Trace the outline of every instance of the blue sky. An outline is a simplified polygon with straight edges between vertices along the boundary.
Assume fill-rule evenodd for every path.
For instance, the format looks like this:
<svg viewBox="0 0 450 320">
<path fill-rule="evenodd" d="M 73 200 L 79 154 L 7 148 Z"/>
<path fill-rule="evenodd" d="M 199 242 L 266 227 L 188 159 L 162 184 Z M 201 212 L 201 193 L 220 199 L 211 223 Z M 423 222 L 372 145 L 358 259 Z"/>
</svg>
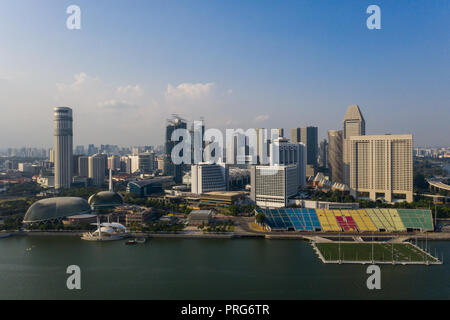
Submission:
<svg viewBox="0 0 450 320">
<path fill-rule="evenodd" d="M 204 115 L 208 127 L 226 128 L 279 127 L 289 128 L 315 124 L 324 138 L 328 129 L 340 129 L 347 105 L 359 104 L 366 119 L 367 134 L 394 133 L 413 133 L 416 145 L 450 145 L 450 58 L 450 1 L 262 1 L 168 1 L 79 0 L 75 1 L 47 0 L 0 0 L 0 147 L 15 146 L 52 146 L 52 106 L 65 105 L 74 108 L 74 144 L 103 143 L 126 145 L 162 144 L 164 121 L 172 113 L 178 113 L 190 121 Z M 66 28 L 66 8 L 72 4 L 80 5 L 82 30 L 73 31 Z M 381 9 L 381 30 L 368 30 L 366 26 L 366 7 L 376 3 Z"/>
</svg>

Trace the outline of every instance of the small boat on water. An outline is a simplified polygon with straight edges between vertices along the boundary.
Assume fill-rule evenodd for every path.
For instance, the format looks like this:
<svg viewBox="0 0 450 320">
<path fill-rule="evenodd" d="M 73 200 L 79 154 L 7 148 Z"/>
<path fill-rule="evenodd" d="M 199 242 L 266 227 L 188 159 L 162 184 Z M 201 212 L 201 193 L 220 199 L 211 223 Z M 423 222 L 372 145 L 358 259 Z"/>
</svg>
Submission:
<svg viewBox="0 0 450 320">
<path fill-rule="evenodd" d="M 132 245 L 139 244 L 143 244 L 147 241 L 146 240 L 145 238 L 134 238 L 136 239 L 131 239 L 125 242 L 125 245 Z"/>
</svg>

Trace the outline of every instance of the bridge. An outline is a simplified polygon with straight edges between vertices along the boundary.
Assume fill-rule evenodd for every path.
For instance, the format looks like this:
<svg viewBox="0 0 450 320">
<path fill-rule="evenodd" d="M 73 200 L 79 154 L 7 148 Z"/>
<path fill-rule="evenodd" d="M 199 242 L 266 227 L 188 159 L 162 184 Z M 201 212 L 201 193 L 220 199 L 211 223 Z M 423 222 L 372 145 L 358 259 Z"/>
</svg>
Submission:
<svg viewBox="0 0 450 320">
<path fill-rule="evenodd" d="M 445 184 L 439 181 L 429 180 L 428 179 L 426 180 L 430 186 L 431 187 L 436 188 L 434 189 L 439 189 L 443 190 L 450 191 L 450 185 Z"/>
</svg>

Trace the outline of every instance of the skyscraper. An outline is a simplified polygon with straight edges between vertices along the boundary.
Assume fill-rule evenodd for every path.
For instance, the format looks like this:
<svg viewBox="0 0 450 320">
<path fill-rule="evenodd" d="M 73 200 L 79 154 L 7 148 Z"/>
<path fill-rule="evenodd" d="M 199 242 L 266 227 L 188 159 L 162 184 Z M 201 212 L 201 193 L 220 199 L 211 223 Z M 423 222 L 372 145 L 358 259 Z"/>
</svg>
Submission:
<svg viewBox="0 0 450 320">
<path fill-rule="evenodd" d="M 92 184 L 99 187 L 103 185 L 104 184 L 105 176 L 105 156 L 101 154 L 96 154 L 94 155 L 89 157 L 89 165 L 88 169 L 89 173 L 88 172 L 89 177 L 91 180 Z"/>
<path fill-rule="evenodd" d="M 301 143 L 305 144 L 306 148 L 307 161 L 306 170 L 306 176 L 314 176 L 316 169 L 317 165 L 318 147 L 318 127 L 307 126 L 309 127 L 304 127 L 291 129 L 291 143 Z"/>
<path fill-rule="evenodd" d="M 318 162 L 320 167 L 324 168 L 328 168 L 328 141 L 325 139 L 321 141 L 319 145 L 319 151 Z"/>
<path fill-rule="evenodd" d="M 171 119 L 169 119 L 166 128 L 165 153 L 167 157 L 168 161 L 168 166 L 166 169 L 166 174 L 173 176 L 176 183 L 181 183 L 182 179 L 182 164 L 175 165 L 172 160 L 172 151 L 176 144 L 177 144 L 182 140 L 176 141 L 172 141 L 172 135 L 175 130 L 180 129 L 187 129 L 187 125 L 185 121 L 177 116 L 175 116 Z M 182 154 L 179 155 L 182 157 Z"/>
<path fill-rule="evenodd" d="M 334 182 L 343 183 L 343 156 L 342 152 L 343 144 L 343 134 L 342 130 L 328 130 L 328 139 L 329 143 L 328 148 L 328 158 L 329 166 L 331 170 L 331 180 Z"/>
<path fill-rule="evenodd" d="M 54 107 L 54 152 L 55 174 L 55 189 L 70 188 L 72 180 L 73 142 L 73 131 L 72 124 L 73 120 L 72 113 L 72 109 L 67 107 Z"/>
<path fill-rule="evenodd" d="M 289 143 L 289 140 L 285 138 L 276 138 L 270 145 L 270 166 L 279 165 L 297 165 L 298 185 L 302 188 L 306 188 L 306 146 L 302 143 Z"/>
<path fill-rule="evenodd" d="M 365 121 L 363 116 L 358 105 L 352 105 L 348 107 L 343 123 L 343 179 L 345 184 L 349 185 L 350 181 L 350 147 L 348 141 L 350 137 L 355 136 L 360 136 L 366 134 L 365 125 Z"/>
<path fill-rule="evenodd" d="M 78 176 L 81 177 L 88 177 L 89 175 L 89 157 L 87 156 L 80 156 L 78 159 Z"/>
</svg>

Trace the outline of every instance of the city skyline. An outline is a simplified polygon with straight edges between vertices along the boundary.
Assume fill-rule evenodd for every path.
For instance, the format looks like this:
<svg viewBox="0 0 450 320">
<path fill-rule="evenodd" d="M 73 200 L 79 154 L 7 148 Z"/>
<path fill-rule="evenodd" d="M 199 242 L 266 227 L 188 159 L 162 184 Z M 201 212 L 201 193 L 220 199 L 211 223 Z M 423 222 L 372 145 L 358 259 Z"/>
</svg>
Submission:
<svg viewBox="0 0 450 320">
<path fill-rule="evenodd" d="M 365 27 L 367 2 L 351 1 L 337 4 L 330 1 L 324 4 L 290 2 L 259 5 L 214 1 L 187 5 L 162 2 L 139 2 L 133 7 L 120 3 L 78 1 L 82 14 L 82 29 L 74 32 L 65 28 L 67 1 L 38 4 L 28 1 L 0 4 L 2 27 L 0 31 L 4 44 L 0 57 L 0 104 L 1 108 L 0 135 L 9 138 L 0 140 L 0 148 L 29 146 L 52 147 L 52 125 L 50 116 L 55 106 L 68 106 L 74 111 L 74 145 L 102 144 L 133 145 L 163 145 L 165 120 L 174 112 L 191 121 L 204 117 L 208 128 L 284 128 L 286 133 L 293 127 L 318 126 L 320 140 L 327 136 L 327 131 L 341 128 L 342 115 L 350 104 L 359 104 L 367 121 L 367 134 L 413 134 L 415 146 L 448 146 L 449 128 L 447 124 L 450 114 L 448 84 L 448 41 L 443 41 L 449 26 L 447 3 L 440 1 L 410 5 L 408 1 L 381 2 L 382 30 L 369 30 Z M 122 14 L 123 6 L 127 6 L 127 16 Z M 29 39 L 25 44 L 19 39 Z"/>
</svg>

